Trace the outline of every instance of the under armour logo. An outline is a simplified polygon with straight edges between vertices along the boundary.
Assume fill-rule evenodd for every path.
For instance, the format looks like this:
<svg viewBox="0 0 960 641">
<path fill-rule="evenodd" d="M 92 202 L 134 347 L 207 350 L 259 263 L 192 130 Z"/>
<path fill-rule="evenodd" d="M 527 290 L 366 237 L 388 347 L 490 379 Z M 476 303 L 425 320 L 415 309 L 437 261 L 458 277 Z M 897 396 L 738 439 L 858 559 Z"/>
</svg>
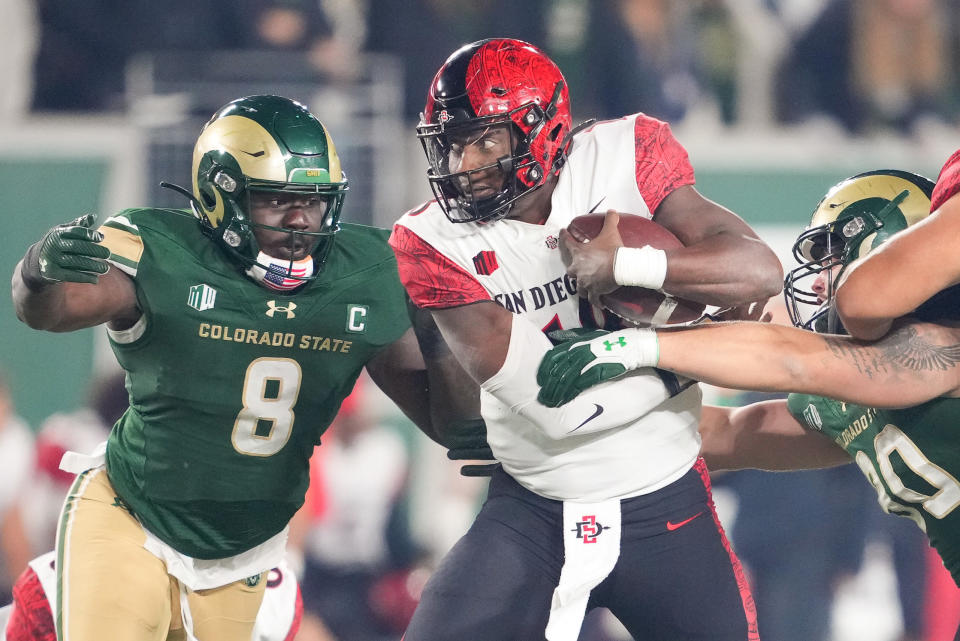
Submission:
<svg viewBox="0 0 960 641">
<path fill-rule="evenodd" d="M 445 109 L 440 111 L 438 115 L 438 119 L 441 124 L 445 124 L 455 117 Z"/>
<path fill-rule="evenodd" d="M 593 543 L 597 543 L 597 537 L 605 530 L 610 528 L 597 522 L 595 515 L 584 515 L 582 520 L 576 523 L 576 528 L 570 531 L 576 532 L 576 538 L 582 539 L 585 544 Z"/>
<path fill-rule="evenodd" d="M 269 309 L 264 313 L 269 317 L 273 318 L 276 312 L 285 313 L 287 319 L 296 317 L 294 311 L 297 307 L 296 303 L 292 302 L 285 306 L 278 306 L 274 300 L 269 300 L 267 303 Z"/>
<path fill-rule="evenodd" d="M 604 343 L 606 351 L 612 351 L 614 346 L 618 346 L 625 347 L 626 343 L 625 337 L 621 336 L 614 342 L 607 340 L 605 340 Z"/>
</svg>

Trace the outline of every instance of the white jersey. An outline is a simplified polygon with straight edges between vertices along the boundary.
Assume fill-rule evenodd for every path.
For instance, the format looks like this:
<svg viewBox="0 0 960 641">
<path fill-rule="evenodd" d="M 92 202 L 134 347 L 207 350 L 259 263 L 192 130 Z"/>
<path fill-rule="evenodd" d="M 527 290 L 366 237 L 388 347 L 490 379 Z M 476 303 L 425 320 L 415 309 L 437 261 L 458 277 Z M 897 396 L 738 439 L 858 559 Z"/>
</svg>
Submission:
<svg viewBox="0 0 960 641">
<path fill-rule="evenodd" d="M 593 308 L 576 294 L 576 282 L 567 275 L 559 250 L 558 234 L 577 214 L 610 209 L 648 217 L 674 188 L 695 182 L 687 155 L 663 122 L 640 114 L 600 123 L 576 135 L 552 197 L 550 215 L 543 225 L 504 219 L 488 224 L 450 223 L 435 200 L 399 218 L 390 241 L 397 253 L 401 278 L 417 306 L 443 309 L 491 299 L 546 332 L 562 328 L 595 327 L 604 321 Z M 627 404 L 620 428 L 557 439 L 501 403 L 495 396 L 481 389 L 481 407 L 491 448 L 505 470 L 526 488 L 548 498 L 563 500 L 599 500 L 637 495 L 657 490 L 685 473 L 696 459 L 700 443 L 697 429 L 701 390 L 694 384 L 644 416 L 631 415 Z"/>
</svg>

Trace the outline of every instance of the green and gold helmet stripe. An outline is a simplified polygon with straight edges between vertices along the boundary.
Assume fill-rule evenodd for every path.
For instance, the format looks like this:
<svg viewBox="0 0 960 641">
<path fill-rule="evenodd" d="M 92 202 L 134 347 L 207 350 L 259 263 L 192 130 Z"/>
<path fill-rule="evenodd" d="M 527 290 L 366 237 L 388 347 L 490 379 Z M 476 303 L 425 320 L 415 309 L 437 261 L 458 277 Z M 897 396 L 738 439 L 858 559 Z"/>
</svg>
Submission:
<svg viewBox="0 0 960 641">
<path fill-rule="evenodd" d="M 810 225 L 814 227 L 835 221 L 845 208 L 854 202 L 868 198 L 884 198 L 891 201 L 906 189 L 910 193 L 899 206 L 908 227 L 929 214 L 930 204 L 930 194 L 924 190 L 924 186 L 918 185 L 913 174 L 888 170 L 883 172 L 872 172 L 846 180 L 834 186 L 825 196 L 813 214 Z"/>
<path fill-rule="evenodd" d="M 210 151 L 226 151 L 232 156 L 245 176 L 262 180 L 278 182 L 285 182 L 287 174 L 283 151 L 277 141 L 263 126 L 249 118 L 235 115 L 221 118 L 209 124 L 198 139 L 194 152 L 193 160 L 194 172 L 198 168 L 203 155 Z"/>
</svg>

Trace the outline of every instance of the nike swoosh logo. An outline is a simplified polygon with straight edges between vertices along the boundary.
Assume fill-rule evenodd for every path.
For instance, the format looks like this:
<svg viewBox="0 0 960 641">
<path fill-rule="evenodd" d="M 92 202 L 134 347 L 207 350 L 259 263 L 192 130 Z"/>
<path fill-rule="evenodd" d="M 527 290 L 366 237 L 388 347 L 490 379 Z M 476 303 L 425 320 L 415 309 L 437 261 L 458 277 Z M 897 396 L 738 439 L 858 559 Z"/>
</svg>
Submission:
<svg viewBox="0 0 960 641">
<path fill-rule="evenodd" d="M 250 152 L 243 150 L 239 150 L 246 154 L 256 158 L 256 157 L 260 157 L 264 155 L 266 151 L 262 150 L 255 152 Z"/>
<path fill-rule="evenodd" d="M 570 429 L 570 434 L 571 433 L 579 429 L 600 415 L 604 412 L 604 408 L 598 404 L 594 404 L 596 409 L 593 414 L 586 419 L 579 425 L 571 430 Z"/>
<path fill-rule="evenodd" d="M 601 203 L 605 200 L 606 196 L 604 196 L 587 212 L 590 213 L 594 213 Z"/>
<path fill-rule="evenodd" d="M 673 523 L 672 521 L 667 521 L 666 525 L 667 531 L 673 531 L 678 529 L 689 523 L 704 513 L 702 511 L 695 514 L 695 515 L 677 523 Z"/>
</svg>

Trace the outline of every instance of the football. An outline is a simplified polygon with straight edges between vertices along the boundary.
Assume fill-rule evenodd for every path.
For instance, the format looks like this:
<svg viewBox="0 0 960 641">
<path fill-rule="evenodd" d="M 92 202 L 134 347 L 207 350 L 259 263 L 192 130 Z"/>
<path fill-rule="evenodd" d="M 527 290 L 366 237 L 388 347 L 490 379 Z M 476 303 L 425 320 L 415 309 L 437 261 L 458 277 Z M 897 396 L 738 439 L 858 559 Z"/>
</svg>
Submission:
<svg viewBox="0 0 960 641">
<path fill-rule="evenodd" d="M 623 286 L 599 298 L 603 307 L 631 324 L 644 325 L 657 325 L 688 322 L 700 318 L 705 308 L 705 304 L 670 296 L 660 291 L 637 287 Z M 670 249 L 681 247 L 682 243 L 672 232 L 655 222 L 642 216 L 621 213 L 618 229 L 625 246 L 638 248 L 648 245 L 658 249 Z M 602 229 L 605 217 L 604 213 L 593 213 L 575 217 L 566 228 L 574 238 L 581 242 L 594 238 Z"/>
</svg>

